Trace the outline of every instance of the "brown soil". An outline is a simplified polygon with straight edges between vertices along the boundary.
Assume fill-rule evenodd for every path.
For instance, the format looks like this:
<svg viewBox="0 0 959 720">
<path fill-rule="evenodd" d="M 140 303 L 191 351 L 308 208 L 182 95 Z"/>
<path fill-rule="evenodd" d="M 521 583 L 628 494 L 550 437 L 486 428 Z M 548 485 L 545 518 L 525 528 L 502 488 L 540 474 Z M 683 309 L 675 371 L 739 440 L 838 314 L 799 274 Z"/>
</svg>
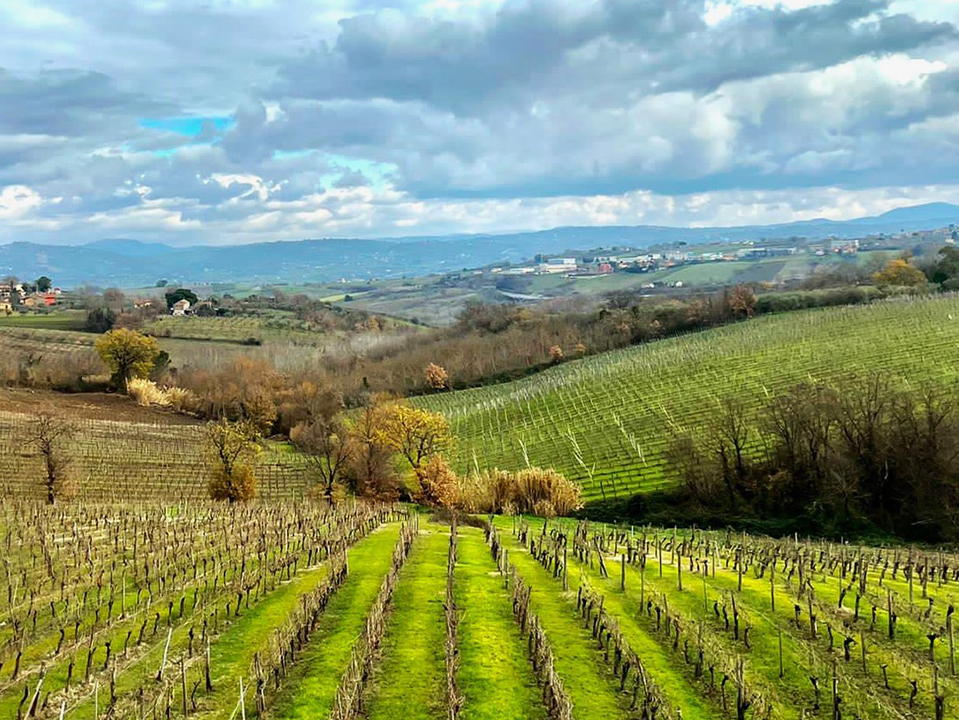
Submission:
<svg viewBox="0 0 959 720">
<path fill-rule="evenodd" d="M 21 413 L 35 413 L 43 409 L 81 419 L 108 420 L 127 422 L 175 424 L 180 425 L 194 425 L 198 423 L 195 419 L 161 408 L 139 406 L 131 399 L 123 395 L 103 393 L 59 393 L 47 390 L 37 390 L 18 388 L 0 388 L 0 410 Z"/>
</svg>

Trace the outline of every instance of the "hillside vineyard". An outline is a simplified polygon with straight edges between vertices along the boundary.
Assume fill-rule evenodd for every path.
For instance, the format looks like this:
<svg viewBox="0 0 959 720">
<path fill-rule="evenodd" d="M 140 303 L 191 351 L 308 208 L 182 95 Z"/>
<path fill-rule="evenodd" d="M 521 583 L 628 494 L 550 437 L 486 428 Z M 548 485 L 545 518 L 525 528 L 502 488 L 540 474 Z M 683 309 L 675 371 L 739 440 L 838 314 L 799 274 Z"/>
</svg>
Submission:
<svg viewBox="0 0 959 720">
<path fill-rule="evenodd" d="M 461 473 L 492 468 L 515 469 L 530 465 L 554 468 L 582 484 L 586 501 L 622 497 L 671 485 L 676 479 L 667 467 L 666 452 L 673 436 L 701 428 L 726 399 L 735 398 L 753 412 L 768 395 L 801 382 L 822 382 L 879 371 L 889 373 L 904 383 L 932 382 L 946 384 L 959 378 L 959 297 L 955 295 L 888 301 L 867 306 L 834 308 L 760 317 L 741 323 L 569 362 L 531 377 L 511 383 L 422 398 L 417 403 L 447 415 L 457 441 L 452 454 Z"/>
</svg>

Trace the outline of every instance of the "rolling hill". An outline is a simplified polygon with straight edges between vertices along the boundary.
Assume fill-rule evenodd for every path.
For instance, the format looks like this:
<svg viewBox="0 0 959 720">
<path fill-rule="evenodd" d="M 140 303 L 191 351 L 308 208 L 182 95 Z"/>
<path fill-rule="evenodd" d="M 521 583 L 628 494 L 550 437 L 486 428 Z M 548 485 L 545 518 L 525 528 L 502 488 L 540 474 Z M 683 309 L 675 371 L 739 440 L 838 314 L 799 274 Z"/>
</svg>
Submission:
<svg viewBox="0 0 959 720">
<path fill-rule="evenodd" d="M 702 427 L 724 398 L 735 397 L 753 409 L 771 392 L 806 381 L 831 379 L 880 370 L 892 372 L 912 383 L 923 380 L 943 382 L 959 380 L 959 295 L 921 299 L 888 301 L 868 306 L 844 307 L 765 316 L 742 323 L 564 363 L 534 376 L 511 383 L 420 398 L 416 403 L 444 413 L 450 420 L 456 440 L 452 456 L 458 472 L 490 468 L 515 469 L 530 465 L 554 468 L 582 483 L 587 502 L 666 487 L 675 481 L 665 458 L 674 435 Z"/>
<path fill-rule="evenodd" d="M 959 206 L 936 203 L 893 210 L 882 215 L 839 222 L 821 219 L 774 225 L 691 228 L 652 226 L 610 226 L 564 227 L 535 232 L 372 239 L 315 239 L 230 246 L 193 245 L 180 247 L 128 239 L 108 239 L 82 245 L 43 244 L 15 242 L 0 246 L 0 277 L 11 273 L 23 279 L 49 275 L 61 286 L 72 287 L 86 283 L 103 286 L 144 287 L 163 279 L 188 284 L 239 282 L 320 282 L 424 275 L 529 259 L 536 255 L 614 246 L 645 247 L 661 243 L 731 241 L 789 238 L 861 237 L 872 234 L 940 228 L 959 221 Z"/>
</svg>

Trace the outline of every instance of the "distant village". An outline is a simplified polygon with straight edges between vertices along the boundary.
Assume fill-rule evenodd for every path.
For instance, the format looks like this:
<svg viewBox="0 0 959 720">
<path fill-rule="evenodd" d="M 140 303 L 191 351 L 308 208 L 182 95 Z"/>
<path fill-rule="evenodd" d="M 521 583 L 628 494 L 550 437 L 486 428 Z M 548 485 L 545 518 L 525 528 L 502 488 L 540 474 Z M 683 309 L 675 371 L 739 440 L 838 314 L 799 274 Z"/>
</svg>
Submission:
<svg viewBox="0 0 959 720">
<path fill-rule="evenodd" d="M 63 291 L 58 287 L 52 287 L 52 283 L 49 278 L 42 277 L 33 283 L 20 282 L 9 279 L 0 284 L 0 314 L 9 315 L 19 308 L 40 308 L 56 306 Z"/>
<path fill-rule="evenodd" d="M 860 239 L 833 239 L 820 244 L 806 246 L 784 245 L 759 246 L 749 241 L 743 242 L 743 247 L 735 250 L 717 251 L 706 250 L 700 251 L 677 249 L 654 252 L 639 252 L 631 248 L 624 248 L 620 253 L 616 247 L 608 254 L 587 255 L 579 257 L 550 257 L 538 256 L 531 262 L 513 266 L 495 266 L 488 268 L 485 272 L 504 276 L 549 275 L 559 274 L 570 278 L 602 276 L 617 272 L 650 272 L 692 263 L 713 263 L 739 261 L 752 261 L 808 253 L 816 256 L 837 255 L 854 255 L 860 251 Z M 477 274 L 484 272 L 478 269 Z"/>
</svg>

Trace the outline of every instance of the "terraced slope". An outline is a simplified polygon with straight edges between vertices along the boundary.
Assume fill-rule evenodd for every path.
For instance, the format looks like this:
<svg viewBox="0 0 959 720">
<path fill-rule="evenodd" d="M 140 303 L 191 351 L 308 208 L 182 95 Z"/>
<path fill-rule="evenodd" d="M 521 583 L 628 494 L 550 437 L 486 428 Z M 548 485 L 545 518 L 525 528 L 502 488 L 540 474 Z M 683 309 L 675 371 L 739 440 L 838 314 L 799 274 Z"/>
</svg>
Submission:
<svg viewBox="0 0 959 720">
<path fill-rule="evenodd" d="M 675 433 L 700 427 L 725 398 L 734 397 L 756 408 L 767 394 L 797 383 L 881 370 L 895 373 L 910 382 L 932 380 L 945 383 L 959 378 L 959 295 L 922 299 L 891 301 L 873 305 L 808 311 L 761 317 L 747 322 L 565 363 L 535 376 L 506 384 L 422 398 L 415 402 L 447 415 L 457 440 L 452 459 L 460 472 L 488 468 L 517 469 L 529 464 L 554 468 L 582 483 L 587 501 L 627 495 L 663 487 L 674 480 L 666 466 L 665 453 Z"/>
</svg>

